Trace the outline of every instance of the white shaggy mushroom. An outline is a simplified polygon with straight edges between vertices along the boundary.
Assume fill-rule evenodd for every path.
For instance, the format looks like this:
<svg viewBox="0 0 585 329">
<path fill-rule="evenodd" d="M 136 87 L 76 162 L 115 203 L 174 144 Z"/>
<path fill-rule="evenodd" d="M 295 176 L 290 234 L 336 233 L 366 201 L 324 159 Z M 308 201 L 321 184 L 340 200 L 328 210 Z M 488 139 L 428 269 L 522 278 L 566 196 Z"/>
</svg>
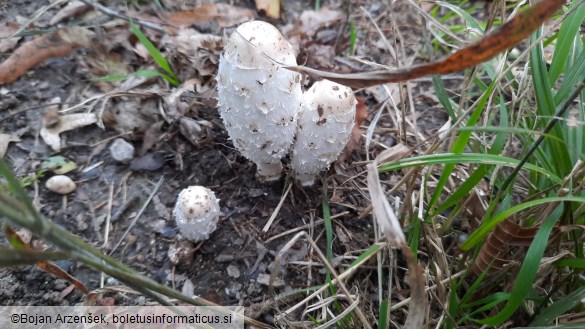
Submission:
<svg viewBox="0 0 585 329">
<path fill-rule="evenodd" d="M 181 191 L 178 197 L 173 213 L 181 235 L 190 240 L 196 242 L 208 239 L 210 234 L 216 229 L 220 214 L 219 201 L 211 190 L 202 186 L 191 186 Z"/>
<path fill-rule="evenodd" d="M 323 80 L 315 83 L 304 95 L 304 103 L 299 117 L 297 134 L 293 149 L 291 166 L 295 174 L 296 179 L 300 181 L 303 186 L 309 186 L 313 184 L 317 174 L 328 167 L 338 156 L 344 148 L 349 138 L 354 122 L 357 102 L 351 88 L 327 80 Z"/>
<path fill-rule="evenodd" d="M 302 94 L 300 82 L 301 78 L 300 74 L 281 68 L 267 57 L 287 65 L 296 65 L 296 58 L 292 47 L 275 27 L 268 23 L 257 21 L 252 21 L 240 25 L 230 38 L 220 59 L 217 77 L 218 85 L 218 99 L 219 111 L 229 135 L 235 147 L 248 159 L 256 163 L 259 179 L 266 181 L 273 181 L 280 178 L 282 170 L 281 160 L 289 151 L 292 145 L 296 128 L 297 113 L 300 109 Z"/>
</svg>

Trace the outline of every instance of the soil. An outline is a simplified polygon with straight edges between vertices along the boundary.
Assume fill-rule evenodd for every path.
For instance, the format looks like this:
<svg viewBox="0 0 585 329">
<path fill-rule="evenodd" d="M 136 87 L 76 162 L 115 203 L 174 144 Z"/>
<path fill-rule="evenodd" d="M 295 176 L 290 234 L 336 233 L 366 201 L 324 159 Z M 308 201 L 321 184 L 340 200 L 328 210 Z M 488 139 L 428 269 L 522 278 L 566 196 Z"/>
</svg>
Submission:
<svg viewBox="0 0 585 329">
<path fill-rule="evenodd" d="M 184 291 L 223 305 L 242 304 L 248 306 L 258 304 L 272 296 L 262 278 L 271 273 L 275 256 L 296 232 L 271 238 L 302 226 L 324 250 L 325 246 L 324 226 L 319 221 L 322 217 L 322 191 L 326 188 L 335 227 L 334 256 L 355 256 L 373 244 L 374 238 L 371 218 L 357 219 L 369 204 L 365 179 L 365 153 L 363 145 L 323 173 L 314 187 L 301 187 L 295 184 L 283 202 L 274 222 L 266 234 L 262 229 L 277 207 L 286 188 L 288 176 L 272 184 L 261 183 L 256 177 L 254 164 L 243 157 L 232 146 L 211 98 L 196 102 L 190 114 L 193 119 L 209 121 L 210 125 L 204 129 L 205 139 L 196 145 L 180 134 L 177 123 L 163 122 L 160 136 L 146 154 L 153 156 L 150 169 L 133 170 L 131 165 L 115 161 L 109 151 L 109 145 L 121 133 L 107 124 L 104 130 L 95 124 L 61 134 L 63 149 L 59 152 L 52 151 L 38 135 L 44 116 L 56 97 L 69 106 L 85 101 L 89 96 L 100 92 L 82 64 L 87 53 L 81 49 L 66 57 L 48 59 L 12 84 L 0 86 L 0 133 L 18 133 L 21 141 L 10 144 L 5 157 L 19 178 L 39 172 L 42 161 L 58 154 L 76 163 L 79 168 L 67 174 L 78 184 L 75 192 L 64 197 L 47 190 L 45 183 L 51 174 L 47 173 L 26 188 L 38 209 L 45 217 L 106 252 L 110 252 L 119 240 L 124 239 L 112 256 L 160 283 L 182 290 L 189 280 L 193 285 L 193 291 Z M 0 269 L 0 305 L 72 305 L 84 302 L 84 295 L 78 290 L 68 290 L 69 283 L 33 266 Z M 206 242 L 194 244 L 182 240 L 171 215 L 177 195 L 184 188 L 191 185 L 202 185 L 212 189 L 220 200 L 222 215 L 217 229 Z M 315 255 L 304 242 L 297 242 L 279 270 L 277 294 L 324 283 L 324 273 Z M 431 137 L 448 118 L 430 91 L 432 85 L 428 80 L 412 83 L 417 127 L 422 136 Z M 121 283 L 105 276 L 105 289 L 100 289 L 100 273 L 78 262 L 67 260 L 55 263 L 86 285 L 89 289 L 114 298 L 118 304 L 143 304 L 148 302 L 143 296 L 116 289 Z M 46 1 L 0 1 L 0 23 L 9 21 L 18 15 L 30 18 L 36 10 L 47 5 Z M 382 129 L 373 136 L 377 142 L 391 146 L 401 139 L 388 110 L 378 124 Z M 312 7 L 304 1 L 287 1 L 279 27 L 294 21 L 300 13 Z M 366 267 L 355 276 L 355 282 L 372 281 L 362 293 L 374 303 L 377 299 L 375 274 Z M 381 102 L 371 90 L 357 92 L 368 107 L 369 115 L 363 125 L 365 131 Z M 362 35 L 359 52 L 371 49 L 369 61 L 389 63 L 388 54 L 366 42 Z M 169 248 L 177 246 L 190 248 L 194 255 L 174 264 L 169 257 Z M 125 238 L 124 233 L 137 216 L 151 193 L 156 193 Z M 365 1 L 362 5 L 381 13 L 384 9 L 382 2 Z M 127 137 L 138 150 L 143 144 L 143 133 Z M 104 246 L 105 218 L 112 213 L 111 230 Z M 236 4 L 254 9 L 252 1 L 229 1 Z M 373 144 L 370 156 L 375 156 L 383 147 Z M 388 182 L 397 181 L 393 175 L 384 175 L 383 179 Z M 412 145 L 422 141 L 409 136 L 407 142 Z M 269 321 L 273 311 L 268 311 L 260 319 Z M 340 66 L 332 58 L 328 63 L 336 68 Z M 113 100 L 105 106 L 115 106 L 121 100 Z M 0 236 L 0 245 L 7 247 L 7 241 Z M 154 192 L 155 184 L 162 179 L 161 187 Z M 46 15 L 38 21 L 41 26 L 47 21 Z M 107 205 L 111 198 L 113 208 L 109 211 Z M 222 36 L 221 28 L 213 31 Z M 343 10 L 341 3 L 334 7 Z M 418 39 L 403 32 L 413 40 Z"/>
</svg>

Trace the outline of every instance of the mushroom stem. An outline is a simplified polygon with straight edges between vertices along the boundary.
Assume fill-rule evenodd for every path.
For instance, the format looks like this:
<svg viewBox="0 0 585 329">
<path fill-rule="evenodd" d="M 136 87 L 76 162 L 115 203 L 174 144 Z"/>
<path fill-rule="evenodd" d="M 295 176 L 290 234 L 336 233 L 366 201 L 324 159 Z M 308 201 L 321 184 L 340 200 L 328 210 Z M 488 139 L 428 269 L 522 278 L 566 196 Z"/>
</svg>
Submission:
<svg viewBox="0 0 585 329">
<path fill-rule="evenodd" d="M 276 163 L 269 163 L 257 164 L 258 178 L 266 182 L 276 181 L 280 178 L 282 171 L 283 167 L 281 162 Z"/>
</svg>

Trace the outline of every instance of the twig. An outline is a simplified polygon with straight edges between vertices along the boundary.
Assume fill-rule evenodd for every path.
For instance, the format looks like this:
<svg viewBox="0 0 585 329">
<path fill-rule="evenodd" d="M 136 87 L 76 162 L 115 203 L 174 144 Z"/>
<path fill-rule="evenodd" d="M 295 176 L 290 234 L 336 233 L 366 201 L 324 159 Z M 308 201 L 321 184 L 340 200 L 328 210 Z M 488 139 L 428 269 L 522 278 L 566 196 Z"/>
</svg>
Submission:
<svg viewBox="0 0 585 329">
<path fill-rule="evenodd" d="M 92 0 L 79 0 L 86 4 L 95 8 L 105 14 L 112 17 L 119 18 L 125 20 L 131 20 L 138 24 L 142 26 L 162 33 L 165 31 L 163 27 L 157 24 L 140 19 L 136 18 L 132 18 L 126 15 L 121 14 Z"/>
<path fill-rule="evenodd" d="M 129 232 L 133 227 L 148 205 L 162 184 L 164 180 L 164 177 L 161 177 L 155 186 L 153 190 L 144 204 L 132 221 L 118 242 L 113 248 L 108 255 L 112 255 L 114 251 L 118 248 Z"/>
<path fill-rule="evenodd" d="M 277 206 L 273 212 L 273 213 L 266 224 L 262 230 L 263 232 L 267 232 L 277 215 L 278 215 L 279 211 L 283 204 L 293 184 L 291 183 L 286 190 Z"/>
</svg>

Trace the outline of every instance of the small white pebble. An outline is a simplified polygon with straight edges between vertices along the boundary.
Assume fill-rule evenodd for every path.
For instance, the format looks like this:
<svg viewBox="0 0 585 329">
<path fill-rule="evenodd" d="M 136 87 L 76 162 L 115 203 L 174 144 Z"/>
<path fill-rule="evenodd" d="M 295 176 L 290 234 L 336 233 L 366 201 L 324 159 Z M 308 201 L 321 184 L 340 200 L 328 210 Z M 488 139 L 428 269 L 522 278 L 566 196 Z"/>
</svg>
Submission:
<svg viewBox="0 0 585 329">
<path fill-rule="evenodd" d="M 109 150 L 112 157 L 115 161 L 123 163 L 127 163 L 131 161 L 134 157 L 135 149 L 133 145 L 121 138 L 117 138 L 110 146 Z"/>
<path fill-rule="evenodd" d="M 229 265 L 226 270 L 227 270 L 228 277 L 229 276 L 235 278 L 239 278 L 241 274 L 237 266 L 231 265 Z"/>
<path fill-rule="evenodd" d="M 49 190 L 59 194 L 64 195 L 68 194 L 74 191 L 77 187 L 73 180 L 67 176 L 63 175 L 57 175 L 52 177 L 46 182 L 46 186 Z"/>
<path fill-rule="evenodd" d="M 260 285 L 269 286 L 270 282 L 270 274 L 259 274 L 256 280 Z M 278 278 L 276 278 L 273 284 L 274 287 L 281 287 L 285 285 L 284 281 L 282 279 Z"/>
</svg>

